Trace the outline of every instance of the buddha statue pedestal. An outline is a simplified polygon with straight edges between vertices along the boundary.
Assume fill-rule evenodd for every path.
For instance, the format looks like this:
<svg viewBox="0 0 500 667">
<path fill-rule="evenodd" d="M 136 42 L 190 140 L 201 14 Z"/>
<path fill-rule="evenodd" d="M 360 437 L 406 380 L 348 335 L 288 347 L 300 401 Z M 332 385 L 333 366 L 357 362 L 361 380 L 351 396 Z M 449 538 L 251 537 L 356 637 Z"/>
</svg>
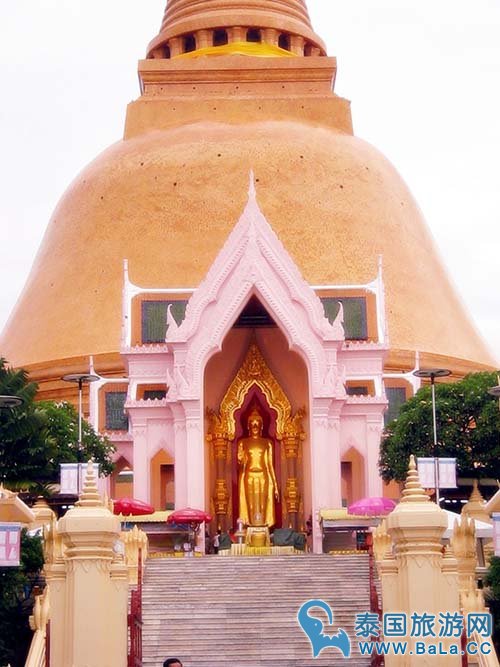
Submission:
<svg viewBox="0 0 500 667">
<path fill-rule="evenodd" d="M 246 533 L 246 545 L 250 547 L 258 548 L 265 547 L 270 547 L 271 545 L 269 529 L 267 526 L 248 526 Z"/>
</svg>

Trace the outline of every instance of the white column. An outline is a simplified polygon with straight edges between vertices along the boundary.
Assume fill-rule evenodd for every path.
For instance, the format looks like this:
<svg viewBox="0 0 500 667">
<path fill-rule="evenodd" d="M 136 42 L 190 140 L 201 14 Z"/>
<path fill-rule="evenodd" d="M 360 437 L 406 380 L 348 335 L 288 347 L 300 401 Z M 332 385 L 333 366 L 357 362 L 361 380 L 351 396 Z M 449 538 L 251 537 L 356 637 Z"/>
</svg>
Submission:
<svg viewBox="0 0 500 667">
<path fill-rule="evenodd" d="M 186 460 L 187 482 L 187 498 L 189 506 L 198 509 L 205 509 L 205 449 L 203 433 L 203 417 L 201 409 L 201 402 L 198 400 L 185 400 L 183 404 L 186 417 Z"/>
<path fill-rule="evenodd" d="M 175 418 L 174 423 L 175 447 L 175 509 L 184 508 L 188 506 L 187 481 L 187 467 L 186 444 L 186 426 L 184 418 L 180 419 Z"/>
<path fill-rule="evenodd" d="M 380 444 L 383 425 L 381 416 L 374 414 L 372 418 L 368 417 L 366 427 L 366 440 L 365 463 L 366 496 L 371 497 L 381 497 L 383 494 L 383 483 L 379 473 L 379 460 Z"/>
<path fill-rule="evenodd" d="M 341 469 L 340 446 L 340 421 L 338 415 L 330 415 L 331 398 L 326 399 L 313 399 L 311 426 L 311 456 L 313 507 L 313 553 L 322 553 L 322 533 L 319 521 L 319 513 L 321 509 L 341 508 Z"/>
<path fill-rule="evenodd" d="M 133 424 L 131 429 L 133 437 L 133 480 L 134 498 L 149 503 L 150 501 L 150 464 L 147 443 L 147 423 Z"/>
</svg>

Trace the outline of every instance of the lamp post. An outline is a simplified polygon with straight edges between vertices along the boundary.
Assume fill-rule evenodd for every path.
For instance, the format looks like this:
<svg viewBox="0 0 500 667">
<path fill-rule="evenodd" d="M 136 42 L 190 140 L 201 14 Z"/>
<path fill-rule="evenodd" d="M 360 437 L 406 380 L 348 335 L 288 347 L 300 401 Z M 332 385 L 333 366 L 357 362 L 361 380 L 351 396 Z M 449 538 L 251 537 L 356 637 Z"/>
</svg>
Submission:
<svg viewBox="0 0 500 667">
<path fill-rule="evenodd" d="M 437 454 L 438 441 L 437 437 L 436 406 L 435 395 L 435 379 L 438 377 L 445 377 L 451 374 L 451 370 L 440 368 L 435 368 L 433 369 L 419 369 L 413 372 L 416 377 L 430 379 L 431 383 L 432 406 L 433 428 L 433 450 L 434 466 L 435 488 L 436 503 L 439 507 L 440 501 L 439 476 L 439 460 Z"/>
<path fill-rule="evenodd" d="M 66 374 L 61 379 L 66 382 L 77 383 L 78 385 L 79 398 L 78 409 L 78 447 L 77 452 L 78 474 L 78 496 L 80 491 L 80 468 L 82 448 L 82 418 L 83 408 L 82 404 L 83 390 L 83 385 L 98 381 L 101 377 L 91 374 L 77 373 L 75 374 Z"/>
</svg>

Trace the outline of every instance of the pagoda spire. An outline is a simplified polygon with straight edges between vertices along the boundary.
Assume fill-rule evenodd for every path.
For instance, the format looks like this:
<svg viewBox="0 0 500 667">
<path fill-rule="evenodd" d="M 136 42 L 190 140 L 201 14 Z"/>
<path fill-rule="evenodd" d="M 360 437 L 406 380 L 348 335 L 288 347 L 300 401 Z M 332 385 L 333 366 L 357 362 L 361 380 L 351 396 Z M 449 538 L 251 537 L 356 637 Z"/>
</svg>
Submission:
<svg viewBox="0 0 500 667">
<path fill-rule="evenodd" d="M 282 48 L 298 56 L 313 56 L 326 55 L 325 45 L 313 30 L 306 5 L 304 0 L 203 0 L 168 0 L 159 35 L 148 45 L 147 58 L 169 58 L 202 48 L 221 46 L 225 44 L 248 42 L 259 42 Z"/>
</svg>

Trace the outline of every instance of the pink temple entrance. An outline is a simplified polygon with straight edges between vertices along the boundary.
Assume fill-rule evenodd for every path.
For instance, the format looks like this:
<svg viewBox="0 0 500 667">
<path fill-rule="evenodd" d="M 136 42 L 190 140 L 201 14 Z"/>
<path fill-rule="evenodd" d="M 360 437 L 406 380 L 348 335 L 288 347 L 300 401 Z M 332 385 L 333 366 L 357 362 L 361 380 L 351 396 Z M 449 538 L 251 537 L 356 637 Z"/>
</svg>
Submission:
<svg viewBox="0 0 500 667">
<path fill-rule="evenodd" d="M 105 410 L 114 395 L 122 394 L 128 422 L 120 432 L 110 432 L 116 444 L 121 470 L 129 473 L 131 495 L 160 509 L 190 506 L 204 508 L 214 516 L 211 533 L 219 526 L 234 531 L 238 516 L 236 443 L 242 438 L 250 406 L 257 403 L 264 416 L 264 435 L 273 441 L 273 461 L 279 492 L 275 505 L 276 525 L 304 530 L 307 517 L 312 517 L 312 540 L 314 552 L 322 552 L 321 510 L 341 507 L 363 496 L 382 496 L 384 490 L 378 471 L 379 445 L 387 402 L 383 378 L 383 363 L 387 348 L 381 275 L 368 286 L 309 287 L 258 206 L 252 175 L 247 206 L 203 281 L 196 290 L 146 289 L 133 285 L 125 272 L 122 351 L 129 377 L 99 382 L 92 387 L 91 407 L 94 423 L 102 428 Z M 371 333 L 365 341 L 346 339 L 342 294 L 365 294 Z M 164 313 L 166 334 L 163 341 L 149 342 L 144 332 L 147 312 Z M 170 485 L 169 499 L 162 490 Z"/>
</svg>

